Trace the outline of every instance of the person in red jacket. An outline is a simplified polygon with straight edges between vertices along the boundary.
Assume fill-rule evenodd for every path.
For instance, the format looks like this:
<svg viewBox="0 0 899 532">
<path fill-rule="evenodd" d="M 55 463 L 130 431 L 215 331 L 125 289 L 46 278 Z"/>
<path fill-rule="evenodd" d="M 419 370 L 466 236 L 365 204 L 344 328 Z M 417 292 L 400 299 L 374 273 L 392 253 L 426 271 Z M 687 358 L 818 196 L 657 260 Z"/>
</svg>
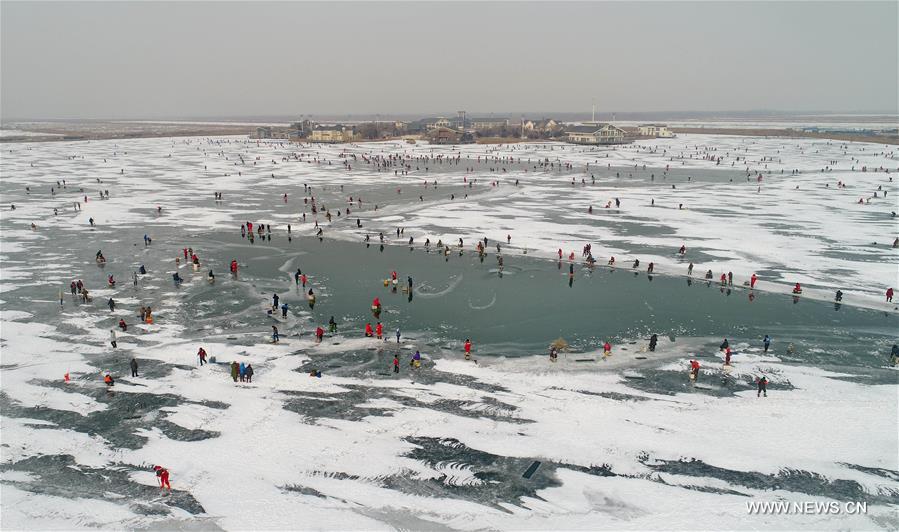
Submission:
<svg viewBox="0 0 899 532">
<path fill-rule="evenodd" d="M 606 341 L 603 346 L 603 355 L 607 357 L 611 355 L 611 348 L 612 348 L 609 342 L 607 341 Z"/>
<path fill-rule="evenodd" d="M 886 290 L 886 302 L 892 302 L 894 291 L 892 287 L 891 287 Z"/>
<path fill-rule="evenodd" d="M 371 323 L 367 323 L 365 327 L 365 336 L 368 337 L 372 337 L 373 335 L 373 331 Z"/>
<path fill-rule="evenodd" d="M 372 306 L 374 308 L 378 308 L 378 309 L 382 306 L 378 297 L 376 297 L 373 299 Z"/>
<path fill-rule="evenodd" d="M 720 283 L 723 285 L 727 284 L 727 278 L 726 274 L 722 273 L 720 277 Z"/>
<path fill-rule="evenodd" d="M 728 346 L 725 350 L 725 365 L 730 365 L 731 357 L 732 352 L 731 351 L 730 347 Z"/>
<path fill-rule="evenodd" d="M 690 362 L 691 370 L 690 368 L 690 373 L 691 377 L 694 381 L 698 379 L 698 375 L 700 367 L 699 361 L 695 360 L 691 360 Z"/>
<path fill-rule="evenodd" d="M 324 333 L 324 329 L 320 326 L 319 325 L 316 329 L 315 333 L 317 340 L 317 342 L 321 342 L 323 338 Z"/>
<path fill-rule="evenodd" d="M 238 264 L 236 260 L 232 260 L 230 266 L 230 270 L 232 274 L 236 274 L 238 270 Z"/>
<path fill-rule="evenodd" d="M 152 468 L 156 473 L 157 478 L 159 482 L 161 490 L 167 489 L 171 492 L 171 486 L 169 480 L 169 473 L 167 469 L 157 465 Z"/>
<path fill-rule="evenodd" d="M 381 323 L 377 321 L 375 332 L 376 330 L 376 336 L 378 339 L 382 339 L 383 331 L 383 327 Z"/>
<path fill-rule="evenodd" d="M 198 351 L 198 355 L 199 361 L 200 366 L 206 364 L 207 353 L 203 347 L 200 347 Z"/>
<path fill-rule="evenodd" d="M 750 287 L 753 289 L 757 281 L 757 275 L 754 273 L 753 273 L 750 279 Z"/>
<path fill-rule="evenodd" d="M 794 293 L 792 294 L 800 294 L 802 293 L 802 289 L 800 284 L 801 283 L 797 282 L 794 287 L 792 292 Z"/>
<path fill-rule="evenodd" d="M 470 359 L 472 345 L 470 339 L 466 339 L 464 345 L 465 359 L 468 360 Z"/>
</svg>

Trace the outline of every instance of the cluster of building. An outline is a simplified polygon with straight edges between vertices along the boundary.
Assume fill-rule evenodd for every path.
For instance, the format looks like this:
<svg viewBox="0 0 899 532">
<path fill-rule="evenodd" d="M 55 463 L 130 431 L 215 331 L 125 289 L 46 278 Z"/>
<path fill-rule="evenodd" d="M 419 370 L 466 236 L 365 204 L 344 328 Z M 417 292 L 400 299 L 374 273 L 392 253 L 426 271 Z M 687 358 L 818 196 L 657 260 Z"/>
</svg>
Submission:
<svg viewBox="0 0 899 532">
<path fill-rule="evenodd" d="M 520 121 L 513 122 L 507 117 L 467 117 L 465 111 L 460 111 L 455 118 L 431 117 L 410 122 L 396 121 L 380 121 L 355 124 L 320 124 L 307 120 L 298 121 L 285 128 L 259 127 L 256 131 L 256 138 L 282 138 L 324 143 L 343 143 L 364 140 L 373 140 L 402 137 L 416 139 L 426 139 L 435 144 L 458 144 L 475 142 L 480 138 L 553 139 L 577 144 L 598 145 L 621 144 L 632 142 L 640 138 L 669 138 L 675 136 L 666 125 L 651 124 L 629 127 L 619 127 L 610 123 L 592 121 L 573 124 L 564 124 L 552 119 L 530 120 L 522 117 Z"/>
</svg>

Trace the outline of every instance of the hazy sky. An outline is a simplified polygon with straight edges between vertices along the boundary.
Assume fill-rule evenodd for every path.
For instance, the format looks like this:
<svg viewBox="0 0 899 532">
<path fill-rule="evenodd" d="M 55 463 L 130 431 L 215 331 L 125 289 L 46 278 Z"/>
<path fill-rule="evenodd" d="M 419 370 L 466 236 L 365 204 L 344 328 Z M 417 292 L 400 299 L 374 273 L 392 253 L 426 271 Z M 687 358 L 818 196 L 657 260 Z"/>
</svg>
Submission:
<svg viewBox="0 0 899 532">
<path fill-rule="evenodd" d="M 899 57 L 897 2 L 674 2 L 482 3 L 388 2 L 342 3 L 180 2 L 14 2 L 0 1 L 0 112 L 3 118 L 139 118 L 366 113 L 427 113 L 441 111 L 589 111 L 593 98 L 602 112 L 756 110 L 897 112 L 897 68 Z"/>
</svg>

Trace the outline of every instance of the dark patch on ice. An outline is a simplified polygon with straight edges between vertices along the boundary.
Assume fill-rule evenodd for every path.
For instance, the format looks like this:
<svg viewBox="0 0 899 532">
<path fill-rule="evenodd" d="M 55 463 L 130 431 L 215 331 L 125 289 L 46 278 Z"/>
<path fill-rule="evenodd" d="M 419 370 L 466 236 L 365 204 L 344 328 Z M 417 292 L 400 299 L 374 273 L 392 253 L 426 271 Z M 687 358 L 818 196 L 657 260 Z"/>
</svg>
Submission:
<svg viewBox="0 0 899 532">
<path fill-rule="evenodd" d="M 40 478 L 40 482 L 27 482 L 5 481 L 20 489 L 34 493 L 69 498 L 97 499 L 128 506 L 134 512 L 145 515 L 166 515 L 171 513 L 174 507 L 194 515 L 206 512 L 200 504 L 189 492 L 173 489 L 170 494 L 162 495 L 160 488 L 134 482 L 129 475 L 142 469 L 126 464 L 115 464 L 100 468 L 94 468 L 77 463 L 71 455 L 45 455 L 32 457 L 10 464 L 0 465 L 0 471 L 23 471 Z M 120 494 L 121 498 L 109 498 L 108 493 Z"/>
<path fill-rule="evenodd" d="M 717 370 L 701 370 L 699 378 L 694 384 L 689 380 L 686 366 L 683 371 L 672 371 L 651 369 L 641 370 L 644 379 L 624 379 L 622 383 L 634 389 L 655 394 L 672 396 L 681 393 L 700 393 L 720 397 L 727 397 L 734 396 L 739 392 L 756 389 L 756 385 L 751 375 L 729 375 Z M 787 379 L 773 379 L 768 386 L 768 393 L 774 393 L 795 389 Z M 759 373 L 768 375 L 769 379 L 779 373 L 772 368 Z"/>
<path fill-rule="evenodd" d="M 385 348 L 347 351 L 334 354 L 329 353 L 326 357 L 317 356 L 313 353 L 304 353 L 313 357 L 298 367 L 295 371 L 307 374 L 316 369 L 328 374 L 345 377 L 386 379 L 411 378 L 418 383 L 425 384 L 448 383 L 490 393 L 509 392 L 508 388 L 498 385 L 483 382 L 471 376 L 435 370 L 433 361 L 429 359 L 422 359 L 422 367 L 413 371 L 409 369 L 408 363 L 412 353 L 407 350 L 398 350 L 395 344 L 385 342 Z M 392 374 L 392 361 L 395 353 L 399 353 L 401 374 Z"/>
<path fill-rule="evenodd" d="M 868 467 L 855 464 L 841 463 L 840 465 L 866 473 L 884 478 L 895 482 L 899 482 L 899 471 L 882 468 Z"/>
<path fill-rule="evenodd" d="M 556 470 L 560 468 L 570 469 L 593 475 L 606 476 L 615 476 L 608 465 L 584 467 L 546 461 L 541 457 L 541 464 L 528 479 L 522 475 L 536 461 L 536 457 L 505 457 L 470 448 L 457 440 L 447 439 L 408 437 L 406 441 L 416 446 L 405 456 L 424 462 L 430 467 L 437 468 L 441 465 L 464 467 L 472 472 L 474 480 L 459 482 L 445 474 L 431 479 L 420 480 L 407 475 L 390 477 L 381 481 L 384 487 L 416 495 L 457 498 L 491 506 L 506 512 L 498 503 L 502 502 L 519 506 L 521 497 L 529 497 L 544 500 L 536 494 L 540 489 L 562 485 L 555 475 Z"/>
<path fill-rule="evenodd" d="M 584 390 L 570 390 L 565 388 L 555 387 L 550 387 L 549 389 L 575 392 L 575 393 L 606 398 L 618 401 L 648 401 L 657 400 L 650 397 L 637 395 L 618 393 L 620 392 L 595 392 Z"/>
<path fill-rule="evenodd" d="M 840 479 L 830 480 L 822 475 L 813 472 L 786 468 L 773 475 L 757 472 L 749 472 L 732 470 L 709 465 L 700 460 L 691 459 L 676 461 L 643 461 L 644 465 L 658 472 L 689 476 L 716 478 L 731 484 L 759 490 L 782 490 L 802 493 L 818 497 L 825 497 L 840 501 L 865 502 L 872 504 L 893 505 L 899 504 L 899 489 L 882 488 L 876 494 L 867 491 L 855 481 Z"/>
<path fill-rule="evenodd" d="M 71 387 L 71 391 L 76 391 L 92 397 L 99 402 L 107 404 L 107 408 L 101 411 L 92 412 L 84 416 L 76 412 L 55 409 L 38 406 L 29 407 L 12 400 L 4 393 L 0 392 L 0 408 L 6 416 L 29 418 L 53 422 L 57 427 L 46 426 L 47 429 L 62 428 L 101 437 L 109 441 L 113 446 L 131 449 L 136 449 L 143 446 L 148 438 L 134 433 L 140 429 L 158 428 L 170 439 L 181 441 L 194 441 L 218 437 L 218 432 L 195 429 L 187 429 L 166 420 L 165 413 L 159 411 L 160 408 L 188 404 L 197 404 L 213 408 L 221 408 L 228 406 L 217 402 L 192 402 L 176 395 L 123 392 L 107 393 L 106 387 L 99 384 L 97 388 Z"/>
<path fill-rule="evenodd" d="M 391 416 L 391 407 L 365 406 L 369 400 L 385 399 L 398 403 L 404 407 L 431 410 L 469 418 L 487 418 L 499 421 L 514 423 L 530 423 L 534 421 L 515 417 L 517 407 L 502 402 L 492 397 L 483 396 L 477 401 L 442 399 L 431 402 L 424 402 L 409 396 L 394 393 L 390 388 L 355 385 L 344 385 L 348 392 L 314 395 L 289 391 L 280 392 L 291 397 L 284 402 L 284 408 L 312 419 L 326 418 L 356 421 L 372 415 Z"/>
</svg>

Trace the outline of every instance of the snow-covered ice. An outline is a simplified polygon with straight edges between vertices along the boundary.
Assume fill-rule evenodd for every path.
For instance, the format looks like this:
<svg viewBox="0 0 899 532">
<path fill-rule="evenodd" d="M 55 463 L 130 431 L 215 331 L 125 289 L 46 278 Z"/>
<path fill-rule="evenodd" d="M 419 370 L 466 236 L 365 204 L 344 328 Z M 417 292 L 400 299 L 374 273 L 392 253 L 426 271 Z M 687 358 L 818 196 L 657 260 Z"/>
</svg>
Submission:
<svg viewBox="0 0 899 532">
<path fill-rule="evenodd" d="M 387 142 L 352 145 L 299 145 L 231 137 L 4 144 L 0 163 L 2 202 L 0 253 L 0 493 L 3 528 L 400 529 L 899 529 L 899 459 L 897 374 L 887 360 L 899 317 L 882 293 L 897 282 L 896 154 L 892 146 L 807 139 L 685 135 L 612 148 L 577 147 L 558 143 L 444 146 Z M 749 514 L 748 501 L 868 503 L 867 512 Z M 373 296 L 384 299 L 385 342 L 361 336 Z M 239 235 L 243 222 L 272 224 L 273 240 L 250 243 Z M 380 285 L 391 267 L 416 278 L 412 294 Z M 548 363 L 544 347 L 561 335 L 572 344 L 556 363 Z M 228 363 L 252 363 L 253 383 L 231 382 Z M 274 291 L 290 304 L 286 320 L 264 312 Z M 313 309 L 292 275 L 301 266 L 318 298 Z M 152 465 L 171 470 L 173 493 L 160 495 Z M 83 278 L 94 300 L 83 304 L 69 293 L 69 281 Z M 336 315 L 340 331 L 316 344 L 312 332 Z M 736 353 L 733 368 L 725 368 L 717 344 L 727 335 Z M 685 376 L 688 359 L 701 359 L 703 371 L 694 385 Z M 754 381 L 762 373 L 771 379 L 767 398 L 757 396 Z M 191 246 L 203 266 L 194 273 L 181 252 Z M 470 336 L 475 344 L 475 361 L 461 357 L 461 342 Z M 137 308 L 152 303 L 155 323 L 140 323 Z M 600 266 L 584 266 L 583 245 L 589 244 Z M 473 245 L 486 236 L 488 259 L 479 261 Z M 770 331 L 775 337 L 773 350 L 764 353 L 760 337 Z M 422 369 L 408 367 L 415 349 L 425 355 Z M 647 352 L 646 336 L 659 333 L 659 349 Z M 615 345 L 608 360 L 598 352 L 605 338 Z M 200 345 L 216 362 L 197 366 Z M 719 286 L 718 276 L 732 271 L 734 286 Z M 453 247 L 447 256 L 434 252 L 438 239 Z M 753 272 L 761 278 L 754 291 L 743 285 Z M 227 275 L 231 258 L 240 261 L 240 275 Z M 101 379 L 107 370 L 118 380 L 109 390 Z M 272 324 L 282 333 L 278 344 L 268 341 Z M 801 299 L 789 295 L 795 282 L 804 285 Z M 98 249 L 109 259 L 102 268 L 93 260 Z M 139 377 L 130 377 L 130 359 L 139 361 Z M 841 306 L 831 302 L 837 288 L 846 294 Z M 399 375 L 391 373 L 394 353 L 401 359 Z M 170 274 L 177 271 L 186 281 L 175 288 Z M 109 346 L 110 329 L 116 329 L 118 348 Z M 325 242 L 313 237 L 317 220 Z M 141 264 L 149 274 L 131 278 Z"/>
</svg>

